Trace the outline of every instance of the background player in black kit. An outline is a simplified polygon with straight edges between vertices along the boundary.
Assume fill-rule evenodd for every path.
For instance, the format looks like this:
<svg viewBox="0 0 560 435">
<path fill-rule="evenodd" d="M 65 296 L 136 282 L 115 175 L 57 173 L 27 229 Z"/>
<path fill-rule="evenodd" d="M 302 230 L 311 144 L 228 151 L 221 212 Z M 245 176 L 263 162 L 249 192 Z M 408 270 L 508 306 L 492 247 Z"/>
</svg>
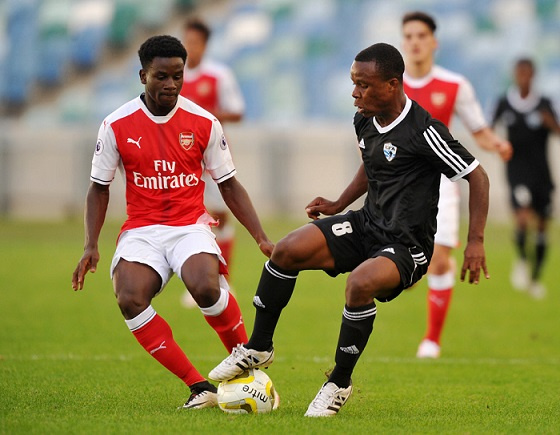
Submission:
<svg viewBox="0 0 560 435">
<path fill-rule="evenodd" d="M 554 187 L 548 164 L 547 148 L 550 131 L 560 132 L 560 128 L 551 101 L 534 90 L 532 85 L 535 69 L 532 59 L 524 58 L 517 61 L 514 68 L 514 85 L 509 88 L 506 94 L 499 99 L 493 118 L 493 123 L 501 121 L 506 125 L 508 137 L 513 147 L 514 152 L 511 160 L 507 162 L 507 178 L 510 189 L 510 198 L 515 217 L 515 242 L 518 253 L 518 259 L 512 268 L 511 281 L 514 289 L 527 291 L 534 297 L 538 299 L 545 297 L 546 290 L 540 281 L 541 271 L 547 248 L 547 223 L 551 213 L 551 197 Z M 532 268 L 528 265 L 527 236 L 533 213 L 537 216 L 536 229 L 537 233 Z"/>
<path fill-rule="evenodd" d="M 256 315 L 252 337 L 246 345 L 235 348 L 231 355 L 209 373 L 209 378 L 219 381 L 232 378 L 248 367 L 268 367 L 274 358 L 272 339 L 279 316 L 291 297 L 299 270 L 322 269 L 332 275 L 349 272 L 345 294 L 346 299 L 335 357 L 335 368 L 310 405 L 305 415 L 315 417 L 335 415 L 351 394 L 352 388 L 351 375 L 372 331 L 376 310 L 375 298 L 381 302 L 390 301 L 421 278 L 426 272 L 433 250 L 441 172 L 454 181 L 463 177 L 469 181 L 469 232 L 461 274 L 462 281 L 468 273 L 470 283 L 478 283 L 481 271 L 488 278 L 483 242 L 488 206 L 488 177 L 476 159 L 451 136 L 447 128 L 404 94 L 403 83 L 404 62 L 397 49 L 387 44 L 375 44 L 357 54 L 351 69 L 351 78 L 354 84 L 353 96 L 357 109 L 354 124 L 363 161 L 354 178 L 336 201 L 316 197 L 306 208 L 307 215 L 315 221 L 290 233 L 276 245 L 270 261 L 265 264 L 254 300 Z M 319 219 L 319 215 L 333 215 L 340 212 L 367 191 L 364 207 L 355 212 Z"/>
</svg>

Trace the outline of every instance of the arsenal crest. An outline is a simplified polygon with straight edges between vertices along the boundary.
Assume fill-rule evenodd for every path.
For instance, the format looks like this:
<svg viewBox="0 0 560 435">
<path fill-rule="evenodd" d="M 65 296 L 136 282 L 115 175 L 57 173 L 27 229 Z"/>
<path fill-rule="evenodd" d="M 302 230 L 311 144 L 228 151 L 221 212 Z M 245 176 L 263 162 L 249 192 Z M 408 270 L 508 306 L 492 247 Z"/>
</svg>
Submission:
<svg viewBox="0 0 560 435">
<path fill-rule="evenodd" d="M 193 132 L 181 132 L 179 135 L 179 142 L 181 146 L 182 147 L 187 151 L 191 149 L 194 144 L 195 140 Z"/>
<path fill-rule="evenodd" d="M 434 106 L 441 106 L 445 104 L 447 99 L 446 94 L 442 92 L 433 92 L 431 95 L 431 101 Z"/>
<path fill-rule="evenodd" d="M 389 162 L 393 160 L 396 155 L 397 149 L 397 147 L 390 143 L 385 143 L 383 147 L 384 154 L 386 158 Z"/>
</svg>

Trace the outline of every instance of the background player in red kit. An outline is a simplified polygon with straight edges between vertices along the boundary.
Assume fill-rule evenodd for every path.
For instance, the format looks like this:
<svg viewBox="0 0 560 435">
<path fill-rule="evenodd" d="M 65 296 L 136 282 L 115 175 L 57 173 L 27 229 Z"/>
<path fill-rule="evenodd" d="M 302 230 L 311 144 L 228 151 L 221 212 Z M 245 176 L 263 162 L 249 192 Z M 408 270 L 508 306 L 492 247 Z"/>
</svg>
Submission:
<svg viewBox="0 0 560 435">
<path fill-rule="evenodd" d="M 222 124 L 241 121 L 245 110 L 245 103 L 241 92 L 232 70 L 226 65 L 209 60 L 205 57 L 208 41 L 211 35 L 211 30 L 205 22 L 196 17 L 191 17 L 186 20 L 184 25 L 183 42 L 188 54 L 184 75 L 184 81 L 181 95 L 194 102 L 214 115 Z M 202 176 L 205 183 L 205 204 L 209 211 L 218 221 L 219 225 L 213 228 L 218 245 L 227 264 L 231 265 L 235 227 L 231 220 L 229 212 L 215 184 L 206 173 Z M 185 292 L 182 298 L 182 304 L 189 308 L 197 305 L 188 292 Z"/>
<path fill-rule="evenodd" d="M 497 152 L 505 161 L 511 157 L 512 149 L 509 142 L 498 137 L 487 125 L 471 84 L 462 76 L 434 64 L 434 57 L 438 44 L 435 36 L 436 24 L 434 18 L 422 12 L 410 12 L 402 18 L 403 48 L 406 67 L 404 77 L 404 89 L 407 96 L 421 105 L 435 118 L 449 126 L 452 116 L 456 114 L 471 133 L 477 144 L 484 149 Z M 426 334 L 417 351 L 417 358 L 437 358 L 440 354 L 440 338 L 455 282 L 455 272 L 451 254 L 452 249 L 458 245 L 459 209 L 459 190 L 457 185 L 442 177 L 437 219 L 437 232 L 435 236 L 435 248 L 428 272 L 428 322 Z"/>
<path fill-rule="evenodd" d="M 116 298 L 127 325 L 138 341 L 155 359 L 190 387 L 192 393 L 183 407 L 195 409 L 217 406 L 216 388 L 199 373 L 175 341 L 170 326 L 154 310 L 150 302 L 164 287 L 174 272 L 183 281 L 200 307 L 208 323 L 217 333 L 228 351 L 247 340 L 241 312 L 224 279 L 225 264 L 210 228 L 215 222 L 205 209 L 203 202 L 204 183 L 201 179 L 203 166 L 217 183 L 226 203 L 238 220 L 247 228 L 264 254 L 270 256 L 273 246 L 263 230 L 247 193 L 235 177 L 236 171 L 220 123 L 213 115 L 179 95 L 182 84 L 186 51 L 180 41 L 170 36 L 154 36 L 143 43 L 139 51 L 141 65 L 140 76 L 145 92 L 122 106 L 105 118 L 99 130 L 85 207 L 85 249 L 71 280 L 74 290 L 82 289 L 86 272 L 95 271 L 99 260 L 98 241 L 109 201 L 109 186 L 118 167 L 122 166 L 126 182 L 127 218 L 122 227 L 111 266 L 111 272 Z"/>
</svg>

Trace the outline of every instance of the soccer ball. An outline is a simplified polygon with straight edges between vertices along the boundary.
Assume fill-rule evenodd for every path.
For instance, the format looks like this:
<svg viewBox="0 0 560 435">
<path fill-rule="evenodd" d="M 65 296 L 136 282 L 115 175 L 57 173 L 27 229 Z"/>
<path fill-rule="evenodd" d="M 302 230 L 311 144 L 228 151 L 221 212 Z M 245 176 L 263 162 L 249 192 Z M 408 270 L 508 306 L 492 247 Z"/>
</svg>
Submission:
<svg viewBox="0 0 560 435">
<path fill-rule="evenodd" d="M 218 403 L 221 410 L 227 413 L 245 414 L 258 413 L 267 413 L 277 408 L 277 396 L 272 382 L 268 375 L 258 369 L 250 369 L 230 380 L 221 382 L 218 386 Z"/>
</svg>

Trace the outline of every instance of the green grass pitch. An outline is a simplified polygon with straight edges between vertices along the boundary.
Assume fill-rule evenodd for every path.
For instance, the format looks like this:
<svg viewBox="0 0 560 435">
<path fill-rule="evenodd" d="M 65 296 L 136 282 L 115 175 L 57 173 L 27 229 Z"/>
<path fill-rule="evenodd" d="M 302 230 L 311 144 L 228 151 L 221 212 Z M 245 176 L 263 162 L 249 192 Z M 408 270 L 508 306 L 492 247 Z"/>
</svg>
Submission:
<svg viewBox="0 0 560 435">
<path fill-rule="evenodd" d="M 425 326 L 426 290 L 425 280 L 389 304 L 379 304 L 373 335 L 354 373 L 354 394 L 337 417 L 329 419 L 306 419 L 303 415 L 332 365 L 344 299 L 344 276 L 333 279 L 321 272 L 302 272 L 293 297 L 282 316 L 275 338 L 277 360 L 267 372 L 282 396 L 280 409 L 268 415 L 231 416 L 214 409 L 185 412 L 175 409 L 188 398 L 188 388 L 156 363 L 136 342 L 127 329 L 114 300 L 108 269 L 119 225 L 108 222 L 102 232 L 101 261 L 97 274 L 87 276 L 84 291 L 71 291 L 70 276 L 82 252 L 83 232 L 81 221 L 56 224 L 0 221 L 0 433 L 229 433 L 234 434 L 277 433 L 289 434 L 356 433 L 560 433 L 560 227 L 553 225 L 544 280 L 550 293 L 544 301 L 535 301 L 526 294 L 513 291 L 508 280 L 513 254 L 510 226 L 490 225 L 487 232 L 487 253 L 491 279 L 476 286 L 457 284 L 444 335 L 442 357 L 436 361 L 417 360 L 414 355 Z M 198 310 L 185 310 L 179 303 L 182 287 L 176 277 L 154 302 L 155 309 L 171 324 L 176 339 L 204 375 L 228 354 Z M 254 314 L 251 301 L 265 260 L 243 228 L 239 230 L 231 277 L 250 332 Z M 264 222 L 274 241 L 302 223 L 288 220 Z M 455 254 L 460 261 L 461 248 Z"/>
</svg>

